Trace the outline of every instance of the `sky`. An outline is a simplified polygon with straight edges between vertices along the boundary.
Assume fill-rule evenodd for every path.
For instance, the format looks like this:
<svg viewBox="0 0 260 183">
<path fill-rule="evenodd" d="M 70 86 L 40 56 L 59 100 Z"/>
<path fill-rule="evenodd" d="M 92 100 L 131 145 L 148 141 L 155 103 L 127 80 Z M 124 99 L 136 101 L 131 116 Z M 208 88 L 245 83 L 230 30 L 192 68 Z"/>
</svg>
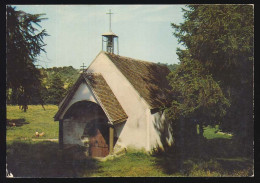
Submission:
<svg viewBox="0 0 260 183">
<path fill-rule="evenodd" d="M 174 30 L 171 26 L 171 22 L 178 24 L 184 22 L 182 8 L 186 7 L 183 5 L 14 5 L 17 10 L 21 10 L 27 13 L 35 14 L 46 13 L 42 18 L 48 18 L 40 23 L 42 29 L 45 29 L 50 36 L 45 37 L 43 41 L 47 44 L 45 47 L 46 53 L 42 52 L 38 59 L 39 60 L 37 64 L 45 68 L 67 66 L 72 66 L 78 70 L 83 63 L 87 66 L 91 63 L 102 49 L 102 34 L 109 31 L 109 15 L 105 14 L 111 9 L 112 13 L 112 18 L 111 22 L 112 32 L 119 36 L 119 55 L 157 63 L 158 62 L 171 64 L 179 62 L 176 52 L 177 47 L 184 48 L 178 43 L 177 39 L 173 34 Z"/>
</svg>

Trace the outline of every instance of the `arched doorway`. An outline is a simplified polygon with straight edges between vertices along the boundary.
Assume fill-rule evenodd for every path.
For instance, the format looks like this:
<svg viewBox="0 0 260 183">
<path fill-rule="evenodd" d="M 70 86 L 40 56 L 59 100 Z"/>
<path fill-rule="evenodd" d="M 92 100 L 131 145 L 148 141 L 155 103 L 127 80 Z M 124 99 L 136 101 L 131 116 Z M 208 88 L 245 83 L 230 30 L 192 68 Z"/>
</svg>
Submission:
<svg viewBox="0 0 260 183">
<path fill-rule="evenodd" d="M 63 132 L 64 140 L 64 144 L 77 144 L 87 147 L 88 155 L 94 157 L 106 157 L 109 153 L 109 131 L 108 120 L 102 108 L 98 104 L 88 101 L 80 101 L 72 105 L 67 111 L 64 116 L 64 128 Z"/>
<path fill-rule="evenodd" d="M 108 147 L 109 141 L 108 142 L 109 137 L 109 133 L 108 129 L 109 129 L 108 125 L 105 123 L 108 122 L 104 119 L 101 118 L 95 119 L 86 124 L 83 134 L 80 138 L 84 141 L 84 145 L 87 147 L 89 147 L 89 155 L 93 157 L 104 157 L 108 155 L 109 153 L 109 145 Z"/>
</svg>

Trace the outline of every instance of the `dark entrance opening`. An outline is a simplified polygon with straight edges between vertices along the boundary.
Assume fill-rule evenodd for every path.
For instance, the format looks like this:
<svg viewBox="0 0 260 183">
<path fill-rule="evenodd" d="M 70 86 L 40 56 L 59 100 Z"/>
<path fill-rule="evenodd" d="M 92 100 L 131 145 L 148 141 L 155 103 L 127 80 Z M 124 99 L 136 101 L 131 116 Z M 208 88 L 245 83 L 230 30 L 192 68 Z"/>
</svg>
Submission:
<svg viewBox="0 0 260 183">
<path fill-rule="evenodd" d="M 84 146 L 86 147 L 88 152 L 87 154 L 92 157 L 104 157 L 108 155 L 109 153 L 109 132 L 108 119 L 105 114 L 102 108 L 97 104 L 92 102 L 86 101 L 81 101 L 72 105 L 69 110 L 65 113 L 64 119 L 78 119 L 74 121 L 71 121 L 72 123 L 78 121 L 85 124 L 85 125 L 81 127 L 84 128 L 81 138 L 82 142 L 84 142 Z"/>
<path fill-rule="evenodd" d="M 109 136 L 109 128 L 107 124 L 105 123 L 108 122 L 104 119 L 95 119 L 86 124 L 83 134 L 82 138 L 88 139 L 86 143 L 85 142 L 85 146 L 89 147 L 89 155 L 93 157 L 104 157 L 108 155 L 109 153 L 109 140 L 108 142 Z"/>
</svg>

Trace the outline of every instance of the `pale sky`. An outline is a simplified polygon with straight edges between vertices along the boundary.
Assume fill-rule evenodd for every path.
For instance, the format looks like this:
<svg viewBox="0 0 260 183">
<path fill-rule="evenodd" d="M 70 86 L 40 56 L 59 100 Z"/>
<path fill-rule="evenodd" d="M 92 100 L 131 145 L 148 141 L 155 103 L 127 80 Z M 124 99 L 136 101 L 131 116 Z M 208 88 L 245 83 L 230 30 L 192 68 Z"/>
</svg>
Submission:
<svg viewBox="0 0 260 183">
<path fill-rule="evenodd" d="M 112 13 L 112 31 L 119 36 L 119 54 L 125 56 L 157 63 L 158 62 L 171 64 L 179 62 L 176 53 L 176 47 L 183 47 L 178 44 L 177 40 L 173 34 L 174 29 L 171 27 L 171 23 L 179 23 L 183 22 L 183 13 L 180 9 L 186 7 L 183 5 L 11 5 L 16 7 L 16 10 L 22 10 L 28 13 L 34 14 L 45 13 L 44 17 L 49 19 L 43 20 L 40 24 L 47 32 L 50 36 L 44 38 L 46 54 L 42 53 L 38 60 L 40 60 L 38 64 L 45 68 L 49 67 L 72 66 L 78 70 L 83 63 L 87 66 L 93 61 L 96 56 L 102 49 L 102 34 L 109 31 L 109 17 L 106 13 L 111 9 Z"/>
</svg>

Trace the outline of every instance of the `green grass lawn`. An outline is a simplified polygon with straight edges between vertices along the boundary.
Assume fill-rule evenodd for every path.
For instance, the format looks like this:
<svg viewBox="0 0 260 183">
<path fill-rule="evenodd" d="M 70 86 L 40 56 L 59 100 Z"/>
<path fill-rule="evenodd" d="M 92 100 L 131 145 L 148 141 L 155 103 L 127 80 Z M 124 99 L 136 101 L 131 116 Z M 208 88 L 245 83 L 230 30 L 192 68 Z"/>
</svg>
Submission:
<svg viewBox="0 0 260 183">
<path fill-rule="evenodd" d="M 218 125 L 214 126 L 216 127 L 212 127 L 210 126 L 204 127 L 204 132 L 203 134 L 205 138 L 210 139 L 222 138 L 223 139 L 230 139 L 232 138 L 232 134 L 223 132 L 220 130 Z"/>
<path fill-rule="evenodd" d="M 109 177 L 148 177 L 155 176 L 153 177 L 168 176 L 181 176 L 177 173 L 171 175 L 166 173 L 164 173 L 163 168 L 159 164 L 158 165 L 156 160 L 157 158 L 146 153 L 141 151 L 129 150 L 126 154 L 116 158 L 112 160 L 108 160 L 103 162 L 99 162 L 99 164 L 100 168 L 90 176 L 104 177 L 102 176 Z"/>
<path fill-rule="evenodd" d="M 7 133 L 6 138 L 7 136 L 7 142 L 13 140 L 23 140 L 35 138 L 46 139 L 58 139 L 58 122 L 54 122 L 53 117 L 57 111 L 58 107 L 54 105 L 46 105 L 44 110 L 41 105 L 30 105 L 28 107 L 28 111 L 26 112 L 21 111 L 18 106 L 7 106 Z M 38 133 L 44 132 L 45 135 L 41 137 L 37 137 L 35 136 L 35 132 L 40 132 Z M 8 126 L 9 122 L 11 124 L 15 123 L 15 126 L 9 125 Z"/>
<path fill-rule="evenodd" d="M 178 154 L 172 151 L 160 153 L 156 155 L 150 155 L 140 151 L 129 150 L 123 155 L 110 160 L 104 161 L 85 157 L 81 149 L 77 148 L 62 152 L 60 149 L 57 141 L 52 142 L 46 140 L 58 138 L 58 123 L 53 121 L 53 117 L 57 111 L 58 107 L 53 105 L 49 105 L 45 106 L 46 111 L 39 105 L 30 107 L 26 113 L 20 110 L 18 106 L 7 106 L 7 119 L 8 123 L 15 123 L 15 126 L 7 125 L 7 159 L 8 169 L 12 172 L 15 177 L 137 177 L 155 177 L 168 176 L 172 177 L 187 176 L 251 176 L 253 169 L 253 160 L 249 158 L 237 153 L 237 151 L 233 146 L 232 135 L 220 131 L 218 126 L 212 127 L 208 126 L 204 128 L 204 135 L 207 139 L 199 146 L 197 145 L 193 152 L 187 151 Z M 41 132 L 45 132 L 45 136 L 41 137 L 35 137 L 35 131 Z M 35 141 L 36 138 L 46 139 L 45 141 Z"/>
</svg>

